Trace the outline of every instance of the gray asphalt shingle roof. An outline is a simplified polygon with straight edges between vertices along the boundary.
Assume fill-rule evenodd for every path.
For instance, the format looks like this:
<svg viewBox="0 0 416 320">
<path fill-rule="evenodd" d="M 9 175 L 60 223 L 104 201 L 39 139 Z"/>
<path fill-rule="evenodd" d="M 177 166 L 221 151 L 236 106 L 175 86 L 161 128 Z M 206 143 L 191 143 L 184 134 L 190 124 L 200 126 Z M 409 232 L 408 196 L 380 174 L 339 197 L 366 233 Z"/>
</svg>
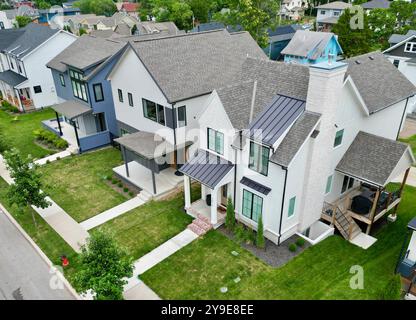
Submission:
<svg viewBox="0 0 416 320">
<path fill-rule="evenodd" d="M 272 162 L 282 166 L 287 167 L 295 156 L 299 149 L 305 141 L 308 138 L 318 122 L 321 116 L 320 114 L 308 111 L 305 111 L 295 122 L 289 130 L 276 150 L 271 157 L 270 160 Z"/>
<path fill-rule="evenodd" d="M 68 65 L 83 70 L 100 62 L 103 61 L 117 52 L 125 45 L 125 42 L 86 35 L 80 37 L 64 50 L 49 62 L 47 64 L 48 67 L 62 72 L 66 71 Z"/>
<path fill-rule="evenodd" d="M 21 75 L 10 70 L 6 70 L 8 71 L 0 72 L 0 80 L 8 84 L 13 87 L 14 87 L 23 82 L 27 80 L 27 78 Z"/>
<path fill-rule="evenodd" d="M 379 186 L 385 186 L 388 182 L 390 176 L 405 152 L 409 152 L 409 147 L 407 144 L 360 131 L 338 164 L 336 170 L 342 173 Z M 413 164 L 409 162 L 409 167 Z"/>
<path fill-rule="evenodd" d="M 416 94 L 416 87 L 400 72 L 397 69 L 381 52 L 372 52 L 345 60 L 344 62 L 348 63 L 348 67 L 346 75 L 350 75 L 354 82 L 370 113 L 371 114 L 394 104 L 406 98 Z"/>
<path fill-rule="evenodd" d="M 261 141 L 264 145 L 272 146 L 295 121 L 305 109 L 306 102 L 305 101 L 281 95 L 276 95 L 268 106 L 264 108 L 264 109 L 250 124 L 247 134 L 252 140 Z"/>
<path fill-rule="evenodd" d="M 179 171 L 192 178 L 207 186 L 212 189 L 216 187 L 217 185 L 234 166 L 233 164 L 225 159 L 215 155 L 207 151 L 199 149 L 196 155 L 180 168 Z"/>
<path fill-rule="evenodd" d="M 132 46 L 170 103 L 201 95 L 206 94 L 229 83 L 234 79 L 235 74 L 240 70 L 245 58 L 249 56 L 267 59 L 266 55 L 248 33 L 244 32 L 230 34 L 224 30 L 199 33 L 194 33 L 150 40 L 132 42 Z"/>
<path fill-rule="evenodd" d="M 408 30 L 408 31 L 405 35 L 399 34 L 395 34 L 391 35 L 388 41 L 389 43 L 393 45 L 403 41 L 413 36 L 416 36 L 416 30 Z"/>
<path fill-rule="evenodd" d="M 353 6 L 349 3 L 348 3 L 341 1 L 333 1 L 335 2 L 331 2 L 317 6 L 316 8 L 319 9 L 338 9 L 340 10 L 348 8 Z"/>
<path fill-rule="evenodd" d="M 322 53 L 331 39 L 335 34 L 328 32 L 316 32 L 312 31 L 298 30 L 293 37 L 286 47 L 282 50 L 281 54 L 287 55 L 291 55 L 303 57 L 307 57 L 309 59 L 315 60 L 320 57 Z"/>
<path fill-rule="evenodd" d="M 372 0 L 365 3 L 362 3 L 361 6 L 365 9 L 375 9 L 377 8 L 386 9 L 390 7 L 390 1 L 386 0 Z"/>
<path fill-rule="evenodd" d="M 0 50 L 3 50 L 9 47 L 12 42 L 14 41 L 24 33 L 24 30 L 20 29 L 4 29 L 0 30 Z"/>
<path fill-rule="evenodd" d="M 50 27 L 41 25 L 36 23 L 31 23 L 20 29 L 24 31 L 7 47 L 3 50 L 10 52 L 15 55 L 19 56 L 21 58 L 28 54 L 33 50 L 46 41 L 61 30 L 57 29 L 51 29 Z"/>
</svg>

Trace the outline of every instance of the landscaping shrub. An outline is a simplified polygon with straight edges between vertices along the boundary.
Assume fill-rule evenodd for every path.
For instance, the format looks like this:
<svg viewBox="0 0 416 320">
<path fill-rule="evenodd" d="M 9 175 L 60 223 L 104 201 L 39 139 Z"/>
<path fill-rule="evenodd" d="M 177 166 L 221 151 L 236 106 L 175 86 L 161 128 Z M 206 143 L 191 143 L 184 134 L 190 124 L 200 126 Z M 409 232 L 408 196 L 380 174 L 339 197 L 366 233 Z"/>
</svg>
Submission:
<svg viewBox="0 0 416 320">
<path fill-rule="evenodd" d="M 120 182 L 116 185 L 120 188 L 124 187 L 122 186 L 124 185 Z"/>
<path fill-rule="evenodd" d="M 112 184 L 116 184 L 118 181 L 118 180 L 114 178 L 111 180 Z"/>
<path fill-rule="evenodd" d="M 237 241 L 241 243 L 242 242 L 244 241 L 244 237 L 245 229 L 243 225 L 241 224 L 237 224 L 234 229 L 234 234 Z"/>
<path fill-rule="evenodd" d="M 130 197 L 133 197 L 134 195 L 135 194 L 131 191 L 128 192 L 128 193 Z"/>
<path fill-rule="evenodd" d="M 235 225 L 235 216 L 234 207 L 231 198 L 228 198 L 227 203 L 226 215 L 225 224 L 226 228 L 232 231 Z"/>
<path fill-rule="evenodd" d="M 124 186 L 123 191 L 127 193 L 129 190 L 126 186 L 125 188 Z"/>
<path fill-rule="evenodd" d="M 296 241 L 296 245 L 300 247 L 303 247 L 305 243 L 305 239 L 304 239 L 300 237 L 300 239 L 299 237 Z"/>
<path fill-rule="evenodd" d="M 256 239 L 256 243 L 257 247 L 262 248 L 266 247 L 265 246 L 264 229 L 262 219 L 262 215 L 260 215 L 258 222 L 257 235 Z"/>
<path fill-rule="evenodd" d="M 1 106 L 3 110 L 15 113 L 18 113 L 19 111 L 19 109 L 18 108 L 7 101 L 3 100 L 1 103 Z"/>
<path fill-rule="evenodd" d="M 57 135 L 50 131 L 45 129 L 38 129 L 33 132 L 35 138 L 39 141 L 43 141 L 53 146 L 58 149 L 66 149 L 68 146 L 68 142 L 65 140 L 57 136 Z"/>
<path fill-rule="evenodd" d="M 298 251 L 297 250 L 297 245 L 294 243 L 293 243 L 289 245 L 289 251 L 294 252 Z"/>
<path fill-rule="evenodd" d="M 105 176 L 105 180 L 110 181 L 112 179 L 111 176 Z"/>
</svg>

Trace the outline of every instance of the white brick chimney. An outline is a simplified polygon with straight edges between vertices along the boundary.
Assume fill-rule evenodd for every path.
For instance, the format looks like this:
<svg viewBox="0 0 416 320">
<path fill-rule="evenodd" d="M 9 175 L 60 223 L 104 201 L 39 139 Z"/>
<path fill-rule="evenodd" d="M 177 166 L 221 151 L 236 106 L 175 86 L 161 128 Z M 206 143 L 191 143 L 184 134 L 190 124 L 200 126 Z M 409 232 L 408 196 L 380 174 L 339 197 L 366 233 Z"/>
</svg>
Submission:
<svg viewBox="0 0 416 320">
<path fill-rule="evenodd" d="M 328 176 L 332 174 L 331 170 L 332 164 L 332 153 L 335 135 L 337 129 L 335 121 L 336 117 L 336 111 L 341 95 L 345 73 L 347 69 L 347 64 L 339 62 L 324 62 L 310 66 L 310 75 L 306 105 L 306 110 L 316 112 L 321 114 L 320 123 L 318 127 L 319 133 L 317 137 L 313 140 L 313 144 L 308 156 L 308 165 L 311 168 L 307 172 L 304 183 L 304 195 L 302 206 L 299 230 L 303 231 L 320 218 L 324 201 L 325 191 Z"/>
</svg>

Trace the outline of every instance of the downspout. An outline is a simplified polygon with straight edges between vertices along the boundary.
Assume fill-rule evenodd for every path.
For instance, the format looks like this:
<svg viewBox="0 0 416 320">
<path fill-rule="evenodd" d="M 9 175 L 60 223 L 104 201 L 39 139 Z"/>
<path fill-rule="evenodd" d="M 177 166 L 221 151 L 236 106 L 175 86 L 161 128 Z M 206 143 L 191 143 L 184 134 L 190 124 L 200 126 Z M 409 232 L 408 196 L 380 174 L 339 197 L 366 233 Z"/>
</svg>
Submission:
<svg viewBox="0 0 416 320">
<path fill-rule="evenodd" d="M 235 159 L 234 176 L 234 182 L 233 199 L 233 203 L 235 209 L 236 196 L 237 182 L 237 157 L 238 151 L 236 147 L 235 150 Z M 242 144 L 242 132 L 240 129 L 239 133 L 240 147 Z"/>
<path fill-rule="evenodd" d="M 406 100 L 406 102 L 403 113 L 401 119 L 400 124 L 396 138 L 396 141 L 399 137 L 401 129 L 405 116 L 408 104 L 409 96 Z"/>
<path fill-rule="evenodd" d="M 172 110 L 171 108 L 172 116 L 173 127 L 174 143 L 174 156 L 176 169 L 178 169 L 177 160 L 178 159 L 177 154 L 177 149 L 176 132 L 176 126 L 175 109 L 175 104 L 177 103 L 172 103 Z M 178 171 L 176 171 L 175 174 L 180 172 Z"/>
<path fill-rule="evenodd" d="M 282 169 L 285 170 L 285 174 L 284 185 L 282 201 L 280 218 L 279 225 L 278 245 L 279 247 L 280 243 L 281 236 L 282 222 L 283 215 L 285 200 L 286 188 L 288 171 L 287 167 L 282 166 Z"/>
</svg>

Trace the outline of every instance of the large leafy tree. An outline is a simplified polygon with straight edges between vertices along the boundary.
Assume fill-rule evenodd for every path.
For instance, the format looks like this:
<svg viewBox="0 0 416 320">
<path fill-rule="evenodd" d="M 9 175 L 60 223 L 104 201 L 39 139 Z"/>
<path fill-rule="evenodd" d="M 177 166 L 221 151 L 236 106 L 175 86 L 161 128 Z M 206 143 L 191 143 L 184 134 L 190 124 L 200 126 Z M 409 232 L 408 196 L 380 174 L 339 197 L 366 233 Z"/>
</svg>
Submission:
<svg viewBox="0 0 416 320">
<path fill-rule="evenodd" d="M 37 166 L 33 161 L 32 156 L 23 157 L 17 149 L 13 148 L 4 152 L 4 157 L 7 169 L 9 170 L 11 178 L 13 178 L 14 182 L 10 187 L 8 191 L 8 198 L 11 205 L 17 205 L 21 210 L 32 205 L 36 207 L 45 208 L 51 204 L 46 198 L 47 195 L 41 191 L 42 183 L 40 174 L 36 171 Z M 37 224 L 33 210 L 31 210 L 32 214 L 32 218 L 35 226 L 37 229 Z"/>
<path fill-rule="evenodd" d="M 372 41 L 375 46 L 384 49 L 388 47 L 388 40 L 391 35 L 395 31 L 396 21 L 396 17 L 390 10 L 384 9 L 372 9 L 368 15 L 368 23 L 370 28 L 372 32 Z"/>
<path fill-rule="evenodd" d="M 127 254 L 119 247 L 111 236 L 102 232 L 93 232 L 88 240 L 86 245 L 82 247 L 82 251 L 80 255 L 80 270 L 75 276 L 75 282 L 81 291 L 85 291 L 90 289 L 94 291 L 96 300 L 122 300 L 123 286 L 128 282 L 125 278 L 133 276 L 133 263 L 131 259 L 127 257 Z"/>
<path fill-rule="evenodd" d="M 400 0 L 396 1 L 392 1 L 390 5 L 389 11 L 395 16 L 396 16 L 397 22 L 397 27 L 400 28 L 405 26 L 406 25 L 415 25 L 416 19 L 415 13 L 416 9 L 416 3 L 411 3 L 406 1 Z"/>
<path fill-rule="evenodd" d="M 186 1 L 182 0 L 152 0 L 152 14 L 158 22 L 172 21 L 176 24 L 179 29 L 190 30 L 193 24 L 192 17 L 193 19 L 193 13 L 189 5 Z"/>
<path fill-rule="evenodd" d="M 73 5 L 75 7 L 79 7 L 82 13 L 85 14 L 92 13 L 97 15 L 101 15 L 110 16 L 115 13 L 117 9 L 115 3 L 111 0 L 78 0 L 80 1 L 76 1 Z"/>
<path fill-rule="evenodd" d="M 372 34 L 368 24 L 368 18 L 366 14 L 361 15 L 362 21 L 362 26 L 358 27 L 352 27 L 352 22 L 354 22 L 357 13 L 353 13 L 350 9 L 346 9 L 342 14 L 338 20 L 337 24 L 334 25 L 332 29 L 333 32 L 338 35 L 338 40 L 343 50 L 346 57 L 354 56 L 370 52 L 372 48 L 371 42 L 372 40 Z"/>
<path fill-rule="evenodd" d="M 26 26 L 27 25 L 32 22 L 32 18 L 28 16 L 17 16 L 15 17 L 16 23 L 18 28 L 22 28 Z"/>
</svg>

